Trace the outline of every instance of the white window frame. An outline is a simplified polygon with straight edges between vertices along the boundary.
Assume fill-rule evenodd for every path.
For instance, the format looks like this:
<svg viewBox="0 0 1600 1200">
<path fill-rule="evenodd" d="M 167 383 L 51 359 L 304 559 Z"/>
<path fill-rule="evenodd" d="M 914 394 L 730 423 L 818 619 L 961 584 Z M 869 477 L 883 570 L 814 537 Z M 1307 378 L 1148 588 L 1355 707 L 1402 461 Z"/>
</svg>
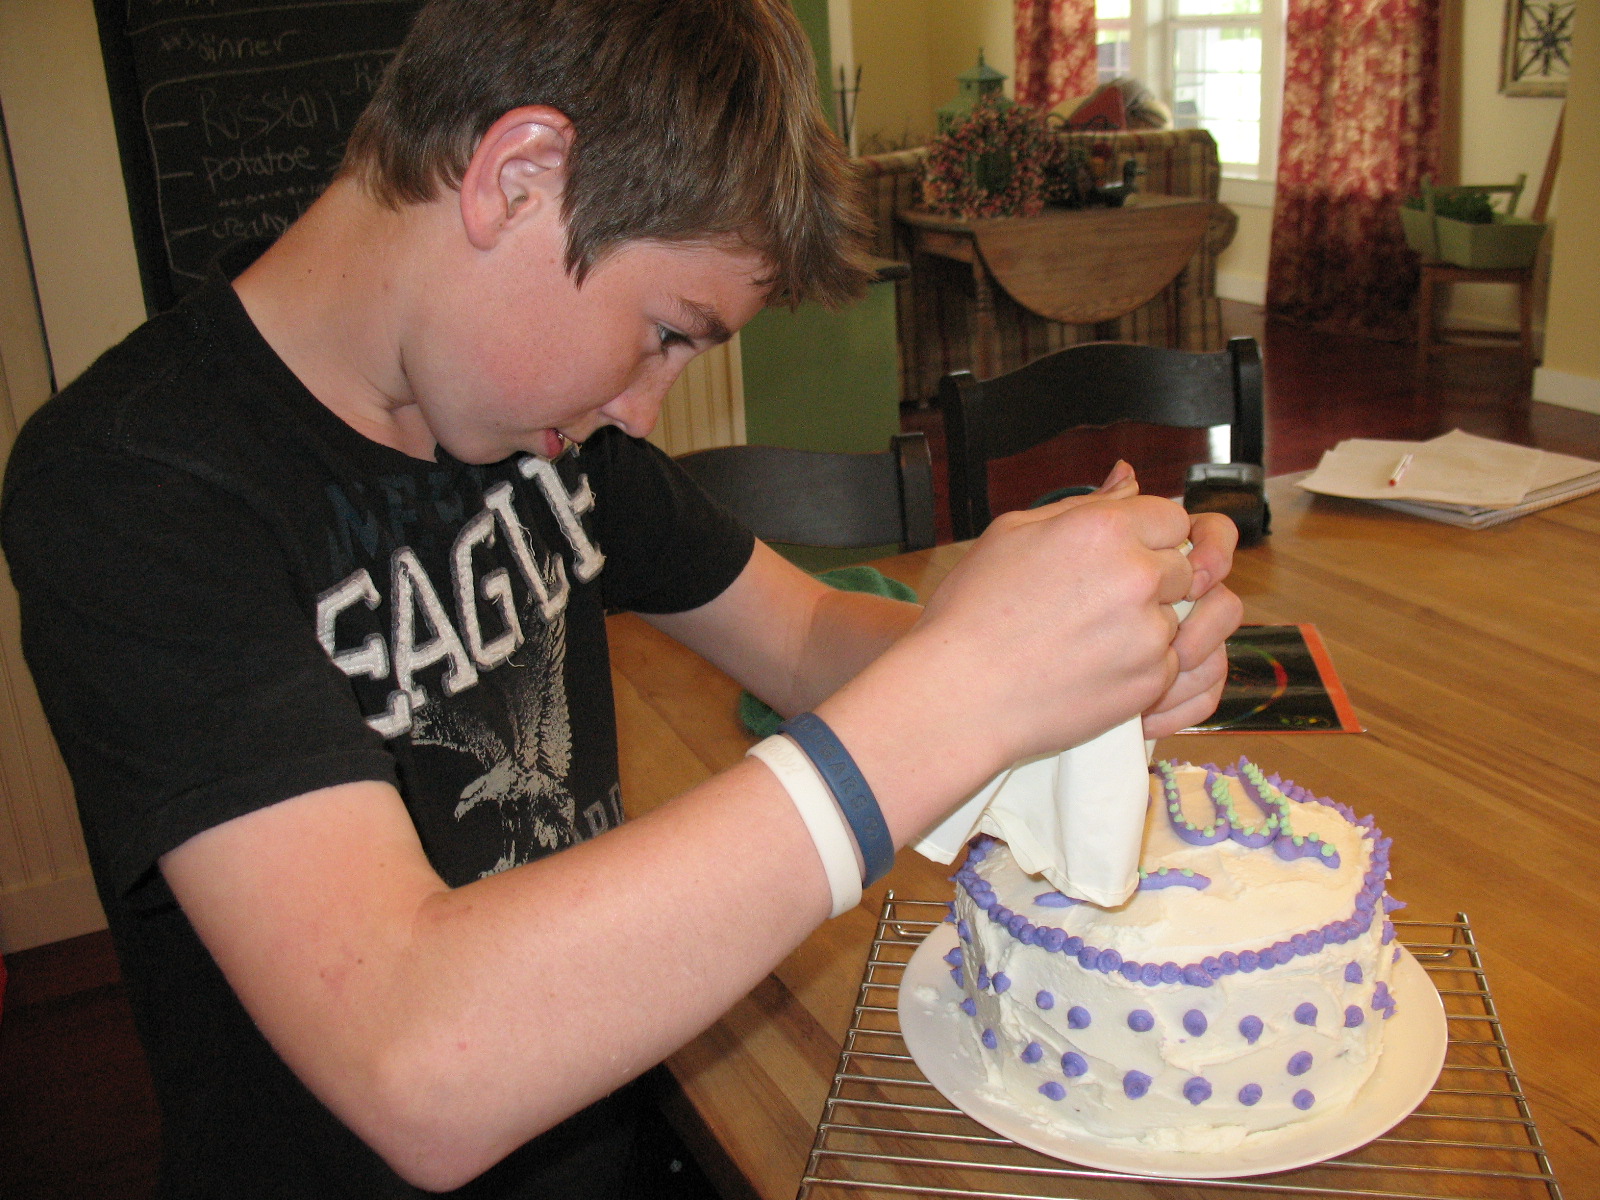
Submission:
<svg viewBox="0 0 1600 1200">
<path fill-rule="evenodd" d="M 1107 27 L 1128 29 L 1133 75 L 1155 91 L 1170 106 L 1173 102 L 1173 54 L 1174 32 L 1177 28 L 1260 24 L 1262 31 L 1261 145 L 1259 166 L 1254 168 L 1239 164 L 1222 164 L 1221 201 L 1270 208 L 1274 202 L 1279 132 L 1281 123 L 1284 64 L 1284 17 L 1287 0 L 1261 0 L 1261 14 L 1184 17 L 1175 16 L 1176 4 L 1166 0 L 1129 0 L 1129 18 L 1101 22 Z"/>
</svg>

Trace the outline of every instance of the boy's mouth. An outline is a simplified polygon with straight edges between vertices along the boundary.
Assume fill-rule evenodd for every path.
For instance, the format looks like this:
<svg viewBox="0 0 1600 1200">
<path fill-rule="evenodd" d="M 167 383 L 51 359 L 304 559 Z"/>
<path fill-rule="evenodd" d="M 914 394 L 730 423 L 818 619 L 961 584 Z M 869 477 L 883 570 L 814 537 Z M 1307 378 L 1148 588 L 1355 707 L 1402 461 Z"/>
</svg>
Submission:
<svg viewBox="0 0 1600 1200">
<path fill-rule="evenodd" d="M 543 444 L 539 447 L 538 454 L 550 462 L 558 459 L 576 444 L 557 429 L 546 429 L 541 432 Z"/>
</svg>

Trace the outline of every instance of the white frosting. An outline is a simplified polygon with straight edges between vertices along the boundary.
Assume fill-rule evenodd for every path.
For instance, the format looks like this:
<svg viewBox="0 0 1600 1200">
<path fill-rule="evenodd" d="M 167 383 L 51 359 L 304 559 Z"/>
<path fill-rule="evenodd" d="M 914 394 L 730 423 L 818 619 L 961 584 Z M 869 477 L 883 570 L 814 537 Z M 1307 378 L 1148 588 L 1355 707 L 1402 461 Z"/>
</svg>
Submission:
<svg viewBox="0 0 1600 1200">
<path fill-rule="evenodd" d="M 1323 856 L 1285 860 L 1269 845 L 1252 849 L 1230 838 L 1202 847 L 1180 840 L 1167 817 L 1159 777 L 1154 776 L 1140 864 L 1145 873 L 1191 871 L 1210 880 L 1204 889 L 1182 886 L 1140 891 L 1119 908 L 1041 906 L 1035 898 L 1054 891 L 1046 880 L 1022 872 L 1003 843 L 992 842 L 959 877 L 956 911 L 963 937 L 962 984 L 973 1004 L 972 1037 L 991 1032 L 995 1045 L 981 1050 L 989 1078 L 1023 1111 L 1041 1120 L 1070 1122 L 1104 1138 L 1133 1139 L 1166 1149 L 1224 1150 L 1250 1137 L 1339 1110 L 1354 1096 L 1377 1065 L 1393 952 L 1378 883 L 1371 885 L 1375 911 L 1368 928 L 1341 943 L 1324 939 L 1330 925 L 1343 937 L 1377 850 L 1376 833 L 1327 804 L 1286 800 L 1293 834 L 1316 836 L 1337 850 L 1338 866 Z M 1076 956 L 998 923 L 972 898 L 973 885 L 991 888 L 999 905 L 1041 930 L 1056 928 L 1126 962 L 1211 967 L 1200 974 L 1209 984 L 1128 980 L 1121 971 L 1086 968 Z M 1202 829 L 1212 818 L 1204 768 L 1183 766 L 1175 770 L 1185 815 Z M 1265 969 L 1225 971 L 1242 951 L 1258 952 L 1318 930 L 1289 961 Z M 1222 776 L 1245 824 L 1264 817 L 1238 780 Z M 1135 1097 L 1124 1090 L 1130 1071 L 1148 1077 L 1148 1091 Z M 1259 1017 L 1262 1029 L 1253 1043 L 1239 1029 L 1242 1019 Z M 1081 1055 L 1083 1073 L 1068 1075 L 1062 1057 Z M 1088 1014 L 1088 1025 L 1073 1029 L 1069 1014 L 1076 1007 Z M 1129 1015 L 1149 1013 L 1149 1030 L 1131 1028 Z M 1249 1084 L 1260 1087 L 1260 1100 L 1248 1105 L 1240 1097 Z M 1053 1082 L 1062 1093 L 1058 1100 L 1039 1092 Z M 1359 1025 L 1345 1024 L 1351 1008 L 1362 1015 Z"/>
</svg>

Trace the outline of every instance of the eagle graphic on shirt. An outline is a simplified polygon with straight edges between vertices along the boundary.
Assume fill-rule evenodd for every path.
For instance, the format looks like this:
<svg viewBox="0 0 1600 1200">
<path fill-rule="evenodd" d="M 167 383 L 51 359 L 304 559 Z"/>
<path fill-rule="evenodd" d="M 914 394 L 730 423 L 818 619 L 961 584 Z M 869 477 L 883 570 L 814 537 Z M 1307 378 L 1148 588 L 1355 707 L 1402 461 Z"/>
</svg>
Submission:
<svg viewBox="0 0 1600 1200">
<path fill-rule="evenodd" d="M 471 757 L 479 763 L 480 773 L 462 788 L 453 813 L 458 821 L 485 804 L 497 809 L 503 840 L 500 857 L 480 875 L 489 876 L 576 841 L 575 801 L 566 784 L 572 763 L 572 742 L 565 676 L 565 612 L 548 623 L 534 619 L 526 624 L 527 638 L 507 664 L 478 687 L 498 685 L 505 705 L 505 719 L 491 724 L 479 707 L 433 702 L 416 710 L 410 737 L 414 744 L 439 746 Z"/>
</svg>

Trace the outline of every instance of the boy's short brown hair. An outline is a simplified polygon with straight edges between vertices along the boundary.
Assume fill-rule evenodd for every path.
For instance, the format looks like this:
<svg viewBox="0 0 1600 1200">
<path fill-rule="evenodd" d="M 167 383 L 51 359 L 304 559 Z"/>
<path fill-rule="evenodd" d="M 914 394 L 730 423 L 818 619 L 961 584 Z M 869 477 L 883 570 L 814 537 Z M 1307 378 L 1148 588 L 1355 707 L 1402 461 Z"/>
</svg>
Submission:
<svg viewBox="0 0 1600 1200">
<path fill-rule="evenodd" d="M 457 187 L 481 135 L 505 112 L 524 105 L 552 106 L 573 121 L 575 136 L 562 208 L 568 231 L 567 267 L 580 281 L 604 254 L 630 241 L 745 241 L 768 259 L 773 302 L 841 302 L 858 294 L 869 276 L 864 259 L 866 219 L 846 152 L 821 115 L 810 48 L 786 0 L 434 0 L 425 6 L 349 141 L 343 171 L 355 174 L 374 197 L 390 206 L 431 201 L 441 186 Z"/>
</svg>

